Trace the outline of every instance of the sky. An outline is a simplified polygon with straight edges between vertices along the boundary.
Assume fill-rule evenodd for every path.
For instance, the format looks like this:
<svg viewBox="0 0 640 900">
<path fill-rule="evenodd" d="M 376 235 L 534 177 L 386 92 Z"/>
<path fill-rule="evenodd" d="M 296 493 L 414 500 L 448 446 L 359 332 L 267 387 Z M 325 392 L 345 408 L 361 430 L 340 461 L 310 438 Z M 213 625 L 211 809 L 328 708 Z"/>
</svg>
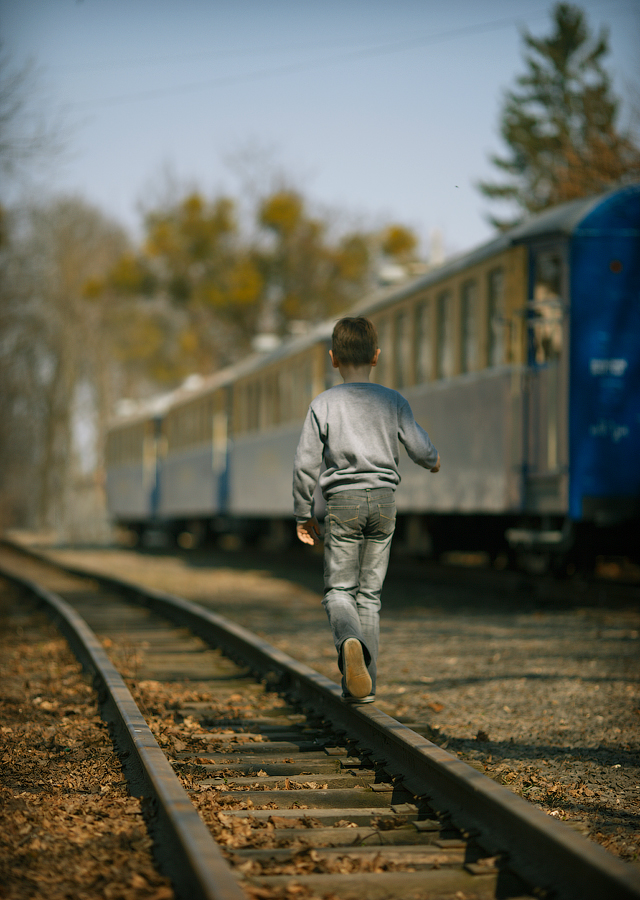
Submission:
<svg viewBox="0 0 640 900">
<path fill-rule="evenodd" d="M 435 229 L 441 233 L 446 254 L 464 251 L 492 237 L 488 212 L 501 212 L 477 191 L 477 181 L 497 177 L 488 156 L 505 152 L 498 134 L 503 95 L 523 70 L 521 33 L 524 28 L 539 36 L 549 34 L 551 3 L 529 0 L 288 0 L 0 0 L 0 38 L 4 54 L 15 68 L 32 59 L 38 69 L 38 90 L 51 115 L 61 115 L 68 148 L 50 166 L 38 192 L 79 194 L 140 237 L 142 224 L 141 207 L 164 195 L 172 182 L 178 191 L 196 186 L 208 196 L 224 193 L 239 197 L 251 179 L 263 190 L 266 173 L 283 172 L 319 212 L 332 211 L 339 223 L 365 225 L 401 222 L 420 235 L 422 255 L 429 255 Z M 607 63 L 626 123 L 634 107 L 640 111 L 640 0 L 583 0 L 591 30 L 609 27 L 611 52 Z"/>
</svg>

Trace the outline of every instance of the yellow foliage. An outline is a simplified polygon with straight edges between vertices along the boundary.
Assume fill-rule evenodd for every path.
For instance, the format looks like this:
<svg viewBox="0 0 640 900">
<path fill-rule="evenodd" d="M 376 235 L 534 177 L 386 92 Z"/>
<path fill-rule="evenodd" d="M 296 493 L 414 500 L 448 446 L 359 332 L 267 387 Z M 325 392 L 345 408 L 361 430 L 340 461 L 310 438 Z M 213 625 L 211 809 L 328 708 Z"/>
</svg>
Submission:
<svg viewBox="0 0 640 900">
<path fill-rule="evenodd" d="M 172 255 L 177 249 L 176 237 L 175 232 L 170 222 L 165 218 L 159 218 L 153 220 L 148 230 L 148 234 L 144 249 L 145 253 L 150 256 Z"/>
<path fill-rule="evenodd" d="M 119 331 L 119 339 L 114 346 L 114 352 L 123 362 L 149 360 L 160 351 L 163 341 L 163 335 L 158 322 L 138 311 L 122 310 Z M 126 316 L 126 327 L 124 321 L 124 316 Z"/>
<path fill-rule="evenodd" d="M 223 197 L 217 199 L 209 216 L 209 221 L 217 234 L 233 233 L 236 229 L 235 212 L 235 204 L 233 200 Z"/>
<path fill-rule="evenodd" d="M 197 302 L 203 305 L 213 307 L 222 307 L 225 303 L 226 295 L 216 283 L 207 283 L 198 285 L 195 297 Z"/>
<path fill-rule="evenodd" d="M 263 286 L 263 279 L 260 273 L 249 259 L 242 259 L 230 273 L 230 284 L 229 299 L 230 303 L 246 306 L 256 303 L 260 297 Z"/>
<path fill-rule="evenodd" d="M 366 240 L 360 235 L 351 235 L 343 240 L 336 254 L 336 263 L 338 270 L 339 277 L 352 281 L 362 278 L 366 273 L 369 262 L 369 250 Z"/>
<path fill-rule="evenodd" d="M 280 191 L 267 198 L 263 203 L 259 212 L 259 220 L 261 224 L 283 235 L 290 235 L 296 228 L 302 219 L 303 203 L 298 194 L 290 191 Z"/>
<path fill-rule="evenodd" d="M 199 193 L 193 193 L 184 200 L 182 204 L 182 209 L 187 219 L 201 219 L 204 206 L 204 202 Z"/>
<path fill-rule="evenodd" d="M 96 299 L 102 294 L 104 287 L 104 281 L 96 277 L 88 279 L 85 283 L 82 290 L 82 294 L 84 298 L 92 300 Z"/>
<path fill-rule="evenodd" d="M 144 274 L 141 268 L 140 262 L 131 254 L 124 254 L 120 259 L 110 273 L 110 281 L 112 286 L 117 290 L 127 293 L 134 293 L 140 290 L 144 278 Z"/>
<path fill-rule="evenodd" d="M 384 233 L 382 243 L 382 250 L 386 254 L 397 259 L 408 259 L 414 252 L 417 245 L 417 239 L 413 232 L 405 227 L 400 225 L 395 224 L 388 226 Z"/>
<path fill-rule="evenodd" d="M 186 329 L 180 334 L 179 343 L 181 353 L 187 356 L 191 357 L 195 356 L 198 350 L 199 346 L 198 336 L 193 329 Z"/>
<path fill-rule="evenodd" d="M 286 316 L 290 318 L 296 318 L 300 316 L 302 306 L 302 302 L 300 296 L 293 292 L 289 292 L 282 300 L 281 309 Z"/>
</svg>

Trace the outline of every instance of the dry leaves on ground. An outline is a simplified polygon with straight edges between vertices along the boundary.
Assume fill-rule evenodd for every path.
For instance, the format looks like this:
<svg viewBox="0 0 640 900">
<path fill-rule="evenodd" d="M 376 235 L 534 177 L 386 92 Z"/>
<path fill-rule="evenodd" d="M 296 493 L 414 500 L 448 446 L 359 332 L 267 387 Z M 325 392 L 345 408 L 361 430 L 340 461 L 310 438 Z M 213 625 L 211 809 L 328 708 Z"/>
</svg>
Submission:
<svg viewBox="0 0 640 900">
<path fill-rule="evenodd" d="M 130 796 L 106 726 L 97 714 L 95 695 L 66 644 L 42 617 L 21 612 L 19 621 L 7 619 L 9 597 L 4 592 L 0 618 L 0 675 L 3 683 L 0 699 L 0 759 L 2 763 L 2 783 L 0 787 L 0 880 L 4 900 L 22 900 L 26 897 L 60 900 L 76 897 L 91 900 L 170 900 L 175 896 L 168 880 L 157 873 L 151 857 L 151 846 L 138 800 Z"/>
</svg>

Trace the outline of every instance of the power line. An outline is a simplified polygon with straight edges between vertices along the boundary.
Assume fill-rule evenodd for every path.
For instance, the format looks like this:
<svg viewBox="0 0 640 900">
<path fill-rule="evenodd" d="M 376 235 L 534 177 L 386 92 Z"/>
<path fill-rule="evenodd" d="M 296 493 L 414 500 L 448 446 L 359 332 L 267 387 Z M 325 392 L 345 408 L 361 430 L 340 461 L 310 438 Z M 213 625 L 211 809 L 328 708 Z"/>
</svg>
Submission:
<svg viewBox="0 0 640 900">
<path fill-rule="evenodd" d="M 52 66 L 51 71 L 56 73 L 67 74 L 128 68 L 159 66 L 174 63 L 181 63 L 201 60 L 240 57 L 262 54 L 279 54 L 293 52 L 334 49 L 337 44 L 324 42 L 323 43 L 295 44 L 238 48 L 225 50 L 219 49 L 187 54 L 184 53 L 138 59 L 125 59 L 67 65 Z"/>
<path fill-rule="evenodd" d="M 52 66 L 50 71 L 70 74 L 82 72 L 111 70 L 122 68 L 146 67 L 200 60 L 247 56 L 258 53 L 262 54 L 285 53 L 296 51 L 305 51 L 335 48 L 335 42 L 310 43 L 304 44 L 299 42 L 294 45 L 265 46 L 209 50 L 197 53 L 184 53 L 144 58 L 96 61 L 67 65 Z M 608 16 L 615 15 L 626 9 L 637 8 L 638 0 L 596 0 L 595 6 L 605 6 Z M 530 14 L 531 19 L 540 15 L 539 11 Z M 509 21 L 516 23 L 521 20 L 514 19 Z M 521 12 L 520 17 L 529 14 Z M 483 27 L 484 26 L 469 26 L 470 28 Z M 447 37 L 448 32 L 442 34 Z"/>
<path fill-rule="evenodd" d="M 471 34 L 478 34 L 522 24 L 522 18 L 511 17 L 480 24 L 463 26 L 433 35 L 425 35 L 338 54 L 316 60 L 308 60 L 236 75 L 222 76 L 212 79 L 104 98 L 94 101 L 85 101 L 73 105 L 76 109 L 105 107 L 144 100 L 158 99 L 163 97 L 230 85 L 320 68 L 333 64 L 388 55 L 420 47 L 443 42 Z M 532 12 L 527 18 L 534 19 L 548 16 L 548 9 Z"/>
</svg>

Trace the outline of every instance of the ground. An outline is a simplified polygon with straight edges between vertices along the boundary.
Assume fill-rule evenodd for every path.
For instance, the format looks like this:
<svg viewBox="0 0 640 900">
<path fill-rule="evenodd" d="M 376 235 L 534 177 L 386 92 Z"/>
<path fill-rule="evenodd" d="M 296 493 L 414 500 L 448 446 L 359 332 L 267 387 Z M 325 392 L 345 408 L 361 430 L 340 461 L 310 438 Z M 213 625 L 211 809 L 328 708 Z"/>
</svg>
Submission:
<svg viewBox="0 0 640 900">
<path fill-rule="evenodd" d="M 501 584 L 489 572 L 486 579 L 466 576 L 465 572 L 439 569 L 399 557 L 392 562 L 384 593 L 378 699 L 379 708 L 417 728 L 436 742 L 559 819 L 568 821 L 618 856 L 637 865 L 640 858 L 640 597 L 635 593 L 600 584 L 525 581 L 510 573 Z M 272 643 L 336 681 L 340 680 L 328 626 L 320 603 L 322 558 L 313 551 L 281 557 L 265 553 L 249 556 L 240 552 L 186 553 L 180 556 L 116 549 L 55 551 L 61 561 L 103 570 L 193 599 L 259 633 Z"/>
</svg>

